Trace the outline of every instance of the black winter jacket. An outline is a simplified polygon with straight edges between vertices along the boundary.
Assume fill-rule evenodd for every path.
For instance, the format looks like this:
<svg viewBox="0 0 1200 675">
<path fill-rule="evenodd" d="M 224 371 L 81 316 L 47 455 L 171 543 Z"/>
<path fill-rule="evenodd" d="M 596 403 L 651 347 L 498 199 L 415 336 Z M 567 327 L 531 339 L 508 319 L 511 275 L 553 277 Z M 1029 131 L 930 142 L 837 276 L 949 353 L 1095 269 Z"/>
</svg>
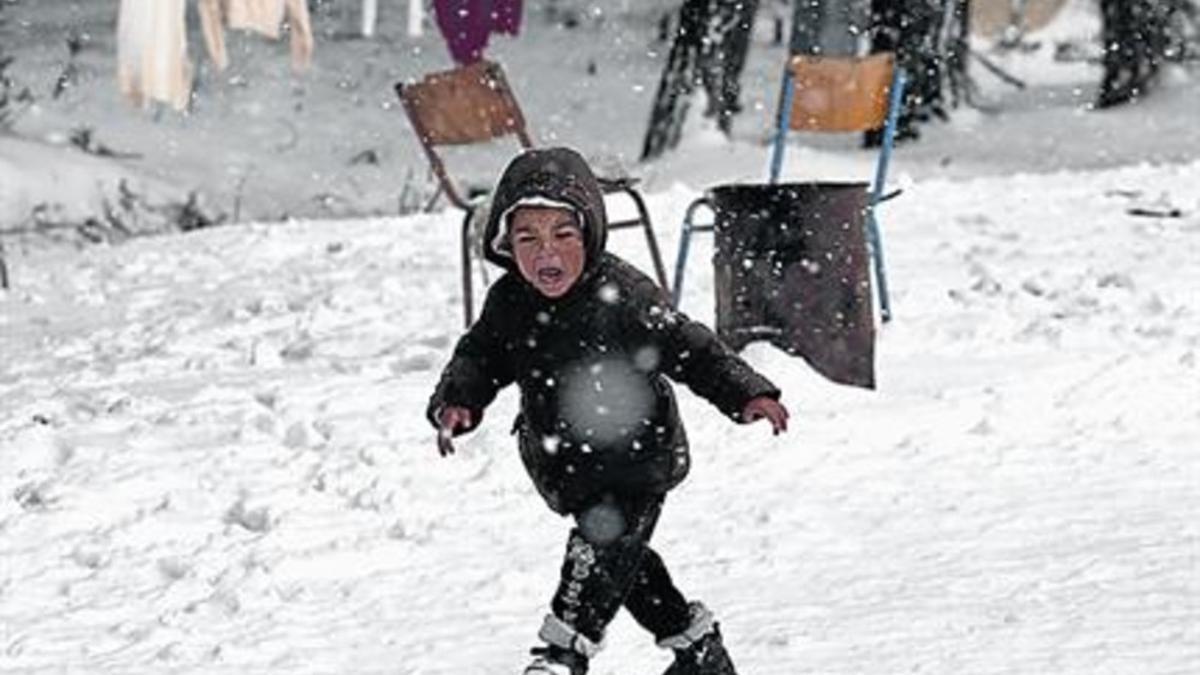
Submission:
<svg viewBox="0 0 1200 675">
<path fill-rule="evenodd" d="M 647 276 L 616 256 L 603 252 L 606 225 L 602 195 L 585 163 L 572 150 L 560 149 L 526 151 L 509 165 L 497 188 L 484 241 L 497 242 L 505 209 L 520 198 L 534 194 L 571 204 L 582 214 L 587 261 L 579 282 L 562 298 L 546 298 L 523 279 L 500 246 L 490 247 L 488 258 L 509 269 L 490 289 L 481 316 L 460 340 L 428 405 L 427 416 L 436 427 L 439 410 L 450 405 L 470 408 L 475 426 L 500 389 L 515 382 L 521 389 L 521 411 L 515 424 L 523 463 L 549 507 L 560 513 L 572 513 L 610 492 L 627 495 L 664 493 L 684 479 L 690 467 L 687 441 L 668 377 L 684 383 L 737 422 L 746 403 L 757 396 L 779 397 L 780 391 L 719 341 L 709 329 L 672 309 L 666 296 Z"/>
</svg>

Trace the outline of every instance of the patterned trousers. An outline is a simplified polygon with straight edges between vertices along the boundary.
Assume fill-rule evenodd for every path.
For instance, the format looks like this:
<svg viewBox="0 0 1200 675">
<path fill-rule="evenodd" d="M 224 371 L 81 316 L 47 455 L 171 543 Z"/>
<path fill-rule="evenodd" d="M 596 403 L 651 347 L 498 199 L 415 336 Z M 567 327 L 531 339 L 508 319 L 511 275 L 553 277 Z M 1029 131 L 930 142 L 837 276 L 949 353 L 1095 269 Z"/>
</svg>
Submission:
<svg viewBox="0 0 1200 675">
<path fill-rule="evenodd" d="M 575 513 L 576 525 L 570 533 L 559 585 L 551 604 L 554 615 L 594 642 L 601 642 L 606 627 L 623 605 L 640 625 L 660 639 L 680 633 L 690 625 L 689 604 L 673 583 L 662 559 L 648 544 L 663 506 L 663 495 L 624 497 L 608 495 L 600 502 Z"/>
</svg>

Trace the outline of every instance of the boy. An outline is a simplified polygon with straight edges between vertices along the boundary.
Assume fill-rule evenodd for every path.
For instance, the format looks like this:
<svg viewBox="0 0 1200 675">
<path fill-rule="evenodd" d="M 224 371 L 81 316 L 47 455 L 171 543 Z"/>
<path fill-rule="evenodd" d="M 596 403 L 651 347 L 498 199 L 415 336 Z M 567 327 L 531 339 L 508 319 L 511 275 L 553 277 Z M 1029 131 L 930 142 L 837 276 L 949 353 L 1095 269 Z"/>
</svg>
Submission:
<svg viewBox="0 0 1200 675">
<path fill-rule="evenodd" d="M 689 469 L 687 442 L 667 376 L 682 382 L 740 423 L 768 419 L 776 434 L 786 430 L 788 413 L 779 402 L 780 391 L 719 342 L 709 330 L 672 310 L 664 293 L 651 280 L 619 258 L 604 251 L 607 224 L 602 191 L 584 159 L 568 148 L 525 151 L 511 162 L 498 182 L 485 232 L 485 257 L 508 270 L 490 289 L 481 316 L 458 343 L 428 406 L 427 417 L 439 430 L 439 449 L 443 457 L 454 452 L 449 438 L 473 430 L 500 389 L 516 381 L 521 390 L 521 411 L 515 424 L 522 461 L 551 510 L 575 517 L 558 587 L 538 637 L 546 644 L 533 650 L 535 658 L 525 675 L 583 675 L 602 642 L 604 630 L 622 605 L 676 657 L 668 675 L 735 675 L 716 623 L 704 605 L 687 602 L 673 584 L 661 557 L 648 546 L 667 491 L 683 481 Z"/>
</svg>

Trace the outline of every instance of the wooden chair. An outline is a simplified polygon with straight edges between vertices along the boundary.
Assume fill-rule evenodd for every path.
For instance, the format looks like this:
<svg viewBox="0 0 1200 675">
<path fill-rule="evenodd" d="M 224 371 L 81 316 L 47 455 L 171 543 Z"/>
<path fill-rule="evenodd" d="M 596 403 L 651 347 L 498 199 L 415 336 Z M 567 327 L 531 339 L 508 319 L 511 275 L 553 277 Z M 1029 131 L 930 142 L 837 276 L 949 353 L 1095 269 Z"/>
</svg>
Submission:
<svg viewBox="0 0 1200 675">
<path fill-rule="evenodd" d="M 472 220 L 482 201 L 464 193 L 449 173 L 437 147 L 442 146 L 460 146 L 488 142 L 513 134 L 523 150 L 533 147 L 524 116 L 499 64 L 482 60 L 475 64 L 452 70 L 428 74 L 419 82 L 395 84 L 395 88 L 442 190 L 453 205 L 465 211 L 462 224 L 461 255 L 464 313 L 466 325 L 470 326 L 473 316 L 473 287 L 470 269 L 471 252 L 470 231 Z M 606 194 L 622 192 L 632 200 L 638 213 L 636 218 L 608 223 L 609 230 L 639 226 L 643 229 L 658 281 L 666 290 L 667 278 L 647 208 L 641 195 L 634 189 L 635 179 L 601 179 L 601 187 Z"/>
<path fill-rule="evenodd" d="M 905 85 L 905 72 L 895 65 L 894 54 L 881 53 L 863 57 L 815 56 L 792 56 L 784 73 L 783 96 L 773 141 L 769 181 L 777 184 L 781 170 L 788 130 L 823 132 L 859 132 L 883 128 L 883 139 L 865 214 L 867 236 L 883 322 L 891 319 L 881 237 L 874 211 L 877 204 L 886 199 L 882 194 L 894 141 L 896 124 Z M 672 290 L 676 306 L 680 300 L 690 236 L 693 232 L 712 231 L 713 226 L 694 224 L 693 219 L 697 208 L 709 202 L 702 197 L 690 206 L 685 217 Z"/>
</svg>

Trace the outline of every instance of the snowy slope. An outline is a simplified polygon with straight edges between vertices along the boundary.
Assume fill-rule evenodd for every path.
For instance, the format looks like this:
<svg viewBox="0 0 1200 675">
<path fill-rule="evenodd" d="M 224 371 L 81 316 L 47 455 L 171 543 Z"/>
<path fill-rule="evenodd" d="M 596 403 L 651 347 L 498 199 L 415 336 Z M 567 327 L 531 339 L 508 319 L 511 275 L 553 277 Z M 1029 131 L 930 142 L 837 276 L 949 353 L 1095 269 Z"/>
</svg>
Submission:
<svg viewBox="0 0 1200 675">
<path fill-rule="evenodd" d="M 655 541 L 684 590 L 714 607 L 742 673 L 1190 675 L 1200 672 L 1200 266 L 1200 132 L 1193 120 L 1200 84 L 1193 71 L 1170 70 L 1165 88 L 1134 108 L 1087 112 L 1099 72 L 1087 64 L 1056 64 L 1039 52 L 1002 61 L 1033 86 L 1021 93 L 980 76 L 1000 115 L 965 109 L 895 155 L 893 176 L 906 193 L 881 209 L 897 319 L 878 336 L 878 392 L 838 388 L 774 349 L 753 344 L 745 355 L 782 385 L 795 422 L 787 437 L 733 425 L 686 392 L 680 400 L 694 446 L 693 476 L 670 498 Z M 520 672 L 553 588 L 569 523 L 547 512 L 522 471 L 508 428 L 517 400 L 507 391 L 452 460 L 438 459 L 423 405 L 460 329 L 455 213 L 397 219 L 313 221 L 216 229 L 79 250 L 7 247 L 14 290 L 0 293 L 0 673 L 312 673 L 413 675 Z M 273 48 L 242 40 L 245 68 L 209 84 L 203 106 L 189 119 L 131 115 L 110 91 L 104 29 L 115 2 L 54 5 L 94 32 L 77 89 L 22 118 L 18 131 L 40 139 L 90 124 L 105 143 L 146 154 L 135 162 L 68 161 L 70 174 L 55 173 L 64 150 L 8 139 L 0 204 L 11 219 L 30 208 L 27 194 L 58 192 L 86 204 L 97 181 L 149 176 L 151 191 L 203 186 L 224 205 L 245 175 L 247 215 L 389 210 L 407 166 L 422 166 L 394 108 L 382 115 L 389 82 L 439 64 L 433 41 L 323 42 L 325 61 L 304 85 L 271 74 Z M 567 141 L 617 166 L 633 155 L 662 55 L 641 52 L 645 35 L 611 22 L 578 34 L 533 27 L 521 41 L 496 43 L 543 141 Z M 680 151 L 639 169 L 669 261 L 685 206 L 711 183 L 762 178 L 765 136 L 781 51 L 757 45 L 747 70 L 747 108 L 731 143 L 694 123 Z M 850 141 L 794 137 L 785 176 L 864 177 L 874 159 Z M 668 659 L 623 615 L 593 668 L 596 675 L 660 673 Z M 41 83 L 59 68 L 58 34 L 20 19 L 18 76 Z M 683 308 L 712 321 L 711 246 L 697 242 Z M 615 234 L 611 246 L 648 268 L 637 233 Z M 1075 37 L 1083 1 L 1041 35 Z M 344 166 L 363 147 L 381 147 L 382 166 Z M 586 79 L 586 62 L 606 52 L 624 55 Z M 349 196 L 329 209 L 313 200 L 321 191 Z M 289 122 L 300 130 L 298 146 L 278 145 Z M 560 63 L 550 87 L 540 87 L 547 63 Z M 263 107 L 270 99 L 291 101 L 289 112 Z M 30 1 L 9 10 L 30 17 Z"/>
<path fill-rule="evenodd" d="M 23 260 L 20 288 L 0 299 L 0 558 L 0 671 L 27 673 L 515 673 L 522 666 L 553 584 L 568 523 L 546 512 L 524 476 L 506 428 L 516 402 L 509 391 L 451 461 L 437 458 L 422 407 L 458 330 L 453 214 L 410 218 L 227 228 Z M 1200 662 L 1200 386 L 1196 371 L 1200 301 L 1200 163 L 917 183 L 884 210 L 898 319 L 880 335 L 879 392 L 836 388 L 782 353 L 754 344 L 747 356 L 782 384 L 796 424 L 786 438 L 728 424 L 703 402 L 685 394 L 682 407 L 695 441 L 696 470 L 669 501 L 656 542 L 683 587 L 718 610 L 733 654 L 746 673 L 1195 673 Z M 667 658 L 622 615 L 594 669 L 601 675 L 659 671 Z M 710 318 L 711 279 L 702 242 L 684 307 Z M 676 222 L 694 192 L 679 188 L 650 199 L 659 222 Z M 1125 213 L 1133 205 L 1179 207 L 1181 218 L 1147 218 Z M 632 235 L 614 237 L 616 249 L 637 254 Z"/>
<path fill-rule="evenodd" d="M 19 86 L 31 88 L 37 102 L 17 118 L 15 131 L 25 138 L 60 143 L 78 129 L 91 129 L 94 142 L 137 157 L 114 160 L 106 171 L 169 184 L 181 195 L 197 191 L 205 213 L 239 221 L 391 215 L 423 204 L 435 189 L 426 160 L 392 90 L 394 83 L 453 66 L 435 28 L 419 38 L 406 37 L 406 3 L 382 3 L 378 38 L 374 40 L 351 39 L 348 21 L 335 13 L 353 2 L 323 3 L 336 12 L 318 12 L 314 18 L 318 39 L 313 70 L 296 78 L 287 66 L 287 46 L 236 32 L 228 35 L 232 66 L 217 74 L 204 54 L 195 22 L 190 46 L 197 69 L 196 103 L 188 114 L 137 110 L 119 96 L 115 84 L 115 29 L 118 1 L 60 2 L 30 0 L 6 6 L 0 41 L 15 60 L 8 72 Z M 519 38 L 495 37 L 487 53 L 504 67 L 538 144 L 571 144 L 609 173 L 632 172 L 652 191 L 666 190 L 682 179 L 695 188 L 736 177 L 759 179 L 765 175 L 765 140 L 776 107 L 786 49 L 770 44 L 770 4 L 766 2 L 742 80 L 744 113 L 735 120 L 734 144 L 713 132 L 693 133 L 684 151 L 644 166 L 636 162 L 668 48 L 655 40 L 655 18 L 666 2 L 571 3 L 596 9 L 575 30 L 564 29 L 531 4 Z M 920 142 L 897 151 L 896 171 L 919 179 L 1113 167 L 1135 162 L 1182 162 L 1200 157 L 1200 126 L 1193 122 L 1200 94 L 1200 77 L 1181 70 L 1169 71 L 1165 87 L 1136 107 L 1100 112 L 1088 110 L 1102 75 L 1096 64 L 1053 61 L 1056 40 L 1099 41 L 1095 0 L 1072 0 L 1051 24 L 1029 38 L 1044 45 L 1035 53 L 994 54 L 983 39 L 974 46 L 1032 86 L 1018 92 L 973 63 L 988 113 L 970 107 L 957 109 L 950 124 L 931 124 Z M 844 152 L 857 145 L 857 138 L 820 143 L 806 137 L 804 150 L 791 153 L 789 175 L 806 175 L 834 164 L 869 165 L 866 154 Z M 514 144 L 498 141 L 490 151 L 447 153 L 450 169 L 469 185 L 492 182 Z M 55 201 L 38 189 L 12 198 L 0 183 L 0 229 L 22 226 L 33 204 Z M 56 99 L 52 92 L 67 63 L 66 41 L 73 30 L 82 40 L 72 85 Z M 57 196 L 69 212 L 93 200 L 69 191 Z M 702 102 L 695 103 L 690 120 L 697 123 Z"/>
</svg>

